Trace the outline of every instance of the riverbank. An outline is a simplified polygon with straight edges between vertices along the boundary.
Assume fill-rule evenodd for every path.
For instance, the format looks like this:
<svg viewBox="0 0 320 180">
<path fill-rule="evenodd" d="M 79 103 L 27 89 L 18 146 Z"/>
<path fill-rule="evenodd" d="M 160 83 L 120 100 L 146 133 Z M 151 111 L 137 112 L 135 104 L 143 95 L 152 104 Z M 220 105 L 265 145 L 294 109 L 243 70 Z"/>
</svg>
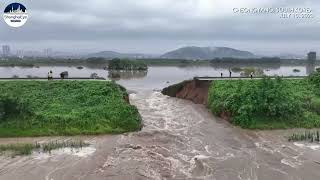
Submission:
<svg viewBox="0 0 320 180">
<path fill-rule="evenodd" d="M 298 128 L 320 128 L 320 96 L 316 95 L 314 86 L 306 79 L 270 79 L 266 78 L 257 80 L 232 80 L 202 81 L 193 80 L 187 81 L 165 88 L 162 93 L 170 96 L 190 100 L 198 104 L 204 104 L 214 114 L 234 124 L 244 128 L 255 129 L 275 129 Z"/>
<path fill-rule="evenodd" d="M 0 112 L 0 137 L 46 136 L 75 135 L 90 135 L 110 133 L 120 133 L 138 130 L 141 128 L 141 119 L 138 110 L 128 102 L 128 95 L 124 88 L 112 82 L 102 81 L 2 81 L 0 84 Z"/>
</svg>

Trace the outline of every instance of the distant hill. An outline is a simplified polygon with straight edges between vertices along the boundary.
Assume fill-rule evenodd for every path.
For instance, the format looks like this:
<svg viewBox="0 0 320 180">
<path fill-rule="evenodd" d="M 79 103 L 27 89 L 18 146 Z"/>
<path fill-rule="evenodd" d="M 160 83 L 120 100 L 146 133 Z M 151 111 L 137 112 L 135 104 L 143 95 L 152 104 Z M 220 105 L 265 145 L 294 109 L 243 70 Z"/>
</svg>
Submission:
<svg viewBox="0 0 320 180">
<path fill-rule="evenodd" d="M 161 58 L 180 59 L 205 59 L 222 58 L 226 57 L 235 58 L 255 58 L 256 56 L 252 53 L 247 51 L 243 51 L 231 48 L 225 47 L 199 47 L 192 46 L 188 47 L 184 47 L 167 53 L 161 56 Z"/>
<path fill-rule="evenodd" d="M 159 58 L 176 59 L 203 59 L 226 58 L 253 58 L 258 57 L 252 53 L 247 51 L 243 51 L 231 48 L 225 47 L 204 47 L 188 46 L 190 47 L 185 47 L 166 53 L 165 54 L 160 56 L 143 54 L 139 53 L 121 53 L 113 51 L 103 51 L 95 53 L 89 54 L 85 57 L 89 58 L 92 57 L 110 58 L 108 59 L 117 58 L 128 58 L 132 59 L 137 58 L 156 58 L 161 57 Z"/>
<path fill-rule="evenodd" d="M 95 57 L 108 58 L 112 58 L 110 59 L 115 58 L 145 58 L 151 56 L 149 55 L 137 53 L 121 53 L 113 51 L 100 51 L 102 52 L 93 53 L 86 56 L 89 57 Z"/>
</svg>

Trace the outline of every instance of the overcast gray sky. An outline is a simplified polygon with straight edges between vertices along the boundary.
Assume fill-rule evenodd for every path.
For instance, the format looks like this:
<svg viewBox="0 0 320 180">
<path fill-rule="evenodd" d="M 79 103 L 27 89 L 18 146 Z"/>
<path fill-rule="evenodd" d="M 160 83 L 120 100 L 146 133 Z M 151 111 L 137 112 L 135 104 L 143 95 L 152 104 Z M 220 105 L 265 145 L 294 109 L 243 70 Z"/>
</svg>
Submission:
<svg viewBox="0 0 320 180">
<path fill-rule="evenodd" d="M 123 52 L 134 52 L 160 54 L 170 50 L 184 46 L 226 46 L 251 51 L 258 54 L 266 55 L 284 53 L 302 54 L 310 50 L 320 51 L 320 12 L 320 0 L 314 0 L 134 0 L 31 0 L 21 0 L 28 10 L 29 16 L 28 22 L 21 28 L 12 28 L 6 25 L 3 19 L 0 23 L 0 44 L 8 44 L 14 49 L 41 50 L 48 47 L 61 51 L 84 52 L 92 52 L 104 50 L 111 50 Z M 234 8 L 268 8 L 270 7 L 278 8 L 283 7 L 311 8 L 314 18 L 308 19 L 281 19 L 279 14 L 244 14 L 234 13 Z M 13 0 L 2 0 L 0 4 L 2 11 Z"/>
</svg>

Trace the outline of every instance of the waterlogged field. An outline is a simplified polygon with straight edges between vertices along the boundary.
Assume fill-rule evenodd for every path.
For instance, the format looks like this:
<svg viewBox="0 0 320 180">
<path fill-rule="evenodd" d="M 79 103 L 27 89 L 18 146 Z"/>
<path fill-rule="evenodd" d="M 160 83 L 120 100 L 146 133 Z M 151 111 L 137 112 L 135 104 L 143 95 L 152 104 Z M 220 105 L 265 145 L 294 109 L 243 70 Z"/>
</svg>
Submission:
<svg viewBox="0 0 320 180">
<path fill-rule="evenodd" d="M 99 81 L 6 81 L 0 82 L 0 137 L 38 136 L 75 135 L 84 134 L 89 135 L 93 134 L 114 133 L 118 133 L 134 131 L 140 128 L 141 119 L 137 109 L 125 101 L 126 92 L 123 88 L 113 82 Z"/>
<path fill-rule="evenodd" d="M 309 128 L 320 128 L 320 96 L 316 93 L 319 89 L 309 79 L 297 80 L 270 79 L 267 78 L 260 80 L 223 81 L 217 81 L 212 84 L 209 93 L 209 107 L 212 112 L 217 115 L 227 116 L 231 122 L 244 128 L 261 129 L 294 128 L 294 127 Z"/>
</svg>

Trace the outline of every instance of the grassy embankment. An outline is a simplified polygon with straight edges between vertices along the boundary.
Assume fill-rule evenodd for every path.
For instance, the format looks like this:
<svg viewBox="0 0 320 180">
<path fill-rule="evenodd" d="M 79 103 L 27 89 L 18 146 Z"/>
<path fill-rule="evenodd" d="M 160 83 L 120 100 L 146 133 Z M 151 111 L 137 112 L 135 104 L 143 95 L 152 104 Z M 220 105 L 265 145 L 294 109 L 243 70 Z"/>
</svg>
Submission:
<svg viewBox="0 0 320 180">
<path fill-rule="evenodd" d="M 267 78 L 260 80 L 221 81 L 217 81 L 213 82 L 210 88 L 209 93 L 208 107 L 214 114 L 228 116 L 233 124 L 238 125 L 244 128 L 257 129 L 267 129 L 290 128 L 300 127 L 303 128 L 320 128 L 320 72 L 319 72 L 306 79 L 298 80 L 271 79 Z"/>
<path fill-rule="evenodd" d="M 75 135 L 79 135 L 84 134 L 88 135 L 110 133 L 120 133 L 138 130 L 140 127 L 141 119 L 137 109 L 133 106 L 127 103 L 124 98 L 127 94 L 123 88 L 113 82 L 97 81 L 9 81 L 11 82 L 4 81 L 0 83 L 0 137 L 38 136 Z"/>
</svg>

